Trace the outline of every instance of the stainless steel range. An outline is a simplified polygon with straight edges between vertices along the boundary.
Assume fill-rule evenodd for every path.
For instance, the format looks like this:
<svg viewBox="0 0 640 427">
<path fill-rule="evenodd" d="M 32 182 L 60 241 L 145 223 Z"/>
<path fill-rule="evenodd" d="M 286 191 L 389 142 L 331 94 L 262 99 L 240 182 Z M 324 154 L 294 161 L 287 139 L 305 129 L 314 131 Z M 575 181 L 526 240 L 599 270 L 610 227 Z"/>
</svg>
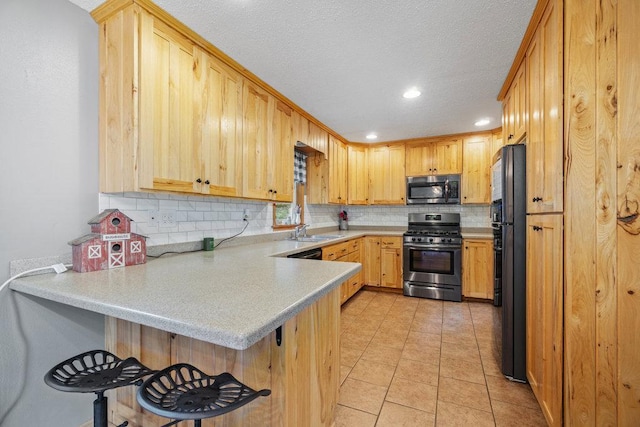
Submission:
<svg viewBox="0 0 640 427">
<path fill-rule="evenodd" d="M 462 298 L 461 285 L 461 265 L 462 239 L 460 231 L 460 215 L 456 213 L 411 213 L 408 217 L 408 231 L 404 234 L 403 255 L 403 263 L 404 295 L 418 297 L 461 302 Z"/>
</svg>

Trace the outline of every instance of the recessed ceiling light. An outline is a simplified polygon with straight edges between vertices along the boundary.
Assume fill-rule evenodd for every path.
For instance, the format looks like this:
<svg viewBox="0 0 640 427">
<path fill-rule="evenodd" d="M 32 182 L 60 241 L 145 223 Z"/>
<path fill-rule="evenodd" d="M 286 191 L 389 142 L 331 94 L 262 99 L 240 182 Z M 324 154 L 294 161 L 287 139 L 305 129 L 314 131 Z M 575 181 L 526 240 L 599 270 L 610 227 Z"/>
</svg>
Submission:
<svg viewBox="0 0 640 427">
<path fill-rule="evenodd" d="M 417 88 L 413 87 L 405 92 L 403 95 L 403 97 L 409 99 L 418 97 L 422 94 L 421 93 Z"/>
<path fill-rule="evenodd" d="M 481 119 L 476 122 L 475 121 L 475 126 L 482 126 L 486 125 L 490 123 L 490 119 Z"/>
<path fill-rule="evenodd" d="M 370 140 L 374 140 L 378 138 L 377 134 L 373 133 L 370 133 L 366 135 L 366 139 Z"/>
</svg>

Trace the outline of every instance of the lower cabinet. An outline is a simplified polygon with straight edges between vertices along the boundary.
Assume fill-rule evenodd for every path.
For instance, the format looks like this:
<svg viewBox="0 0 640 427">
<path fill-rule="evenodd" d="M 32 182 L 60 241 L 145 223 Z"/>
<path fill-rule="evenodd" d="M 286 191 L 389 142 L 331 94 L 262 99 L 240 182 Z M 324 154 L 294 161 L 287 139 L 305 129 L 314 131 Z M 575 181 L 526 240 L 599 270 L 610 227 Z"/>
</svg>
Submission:
<svg viewBox="0 0 640 427">
<path fill-rule="evenodd" d="M 527 378 L 549 425 L 562 425 L 563 367 L 563 214 L 552 214 L 550 215 L 527 215 L 527 300 L 526 313 Z"/>
<path fill-rule="evenodd" d="M 464 239 L 463 244 L 462 267 L 462 295 L 469 298 L 492 299 L 494 295 L 493 268 L 493 241 L 485 239 Z"/>
<path fill-rule="evenodd" d="M 401 289 L 403 284 L 402 269 L 402 237 L 390 236 L 365 236 L 364 271 L 364 281 L 366 285 L 373 286 Z"/>
<path fill-rule="evenodd" d="M 323 260 L 347 262 L 363 263 L 362 253 L 362 248 L 363 238 L 358 238 L 336 244 L 323 247 Z M 363 285 L 363 272 L 362 270 L 341 284 L 340 291 L 340 299 L 342 305 L 345 302 L 359 290 Z"/>
</svg>

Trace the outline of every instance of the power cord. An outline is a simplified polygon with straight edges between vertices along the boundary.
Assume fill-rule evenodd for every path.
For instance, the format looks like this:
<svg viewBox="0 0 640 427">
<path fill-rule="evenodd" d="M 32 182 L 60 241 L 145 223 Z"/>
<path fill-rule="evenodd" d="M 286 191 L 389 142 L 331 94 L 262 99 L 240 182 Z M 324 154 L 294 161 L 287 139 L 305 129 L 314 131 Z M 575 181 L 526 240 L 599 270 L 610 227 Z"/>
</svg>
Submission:
<svg viewBox="0 0 640 427">
<path fill-rule="evenodd" d="M 182 251 L 169 251 L 161 253 L 157 255 L 147 255 L 148 258 L 158 258 L 164 255 L 169 254 L 182 254 L 186 253 L 199 252 L 203 249 L 194 249 L 196 250 Z M 215 244 L 214 249 L 224 242 L 233 239 L 241 234 L 245 231 L 249 224 L 249 220 L 245 218 L 243 221 L 247 223 L 240 232 L 232 236 L 219 240 L 217 244 Z"/>
<path fill-rule="evenodd" d="M 67 269 L 72 267 L 72 264 L 65 264 L 60 263 L 44 267 L 36 268 L 24 271 L 11 277 L 0 286 L 0 291 L 6 287 L 9 283 L 18 278 L 31 273 L 45 270 L 52 269 L 59 274 L 67 271 Z"/>
</svg>

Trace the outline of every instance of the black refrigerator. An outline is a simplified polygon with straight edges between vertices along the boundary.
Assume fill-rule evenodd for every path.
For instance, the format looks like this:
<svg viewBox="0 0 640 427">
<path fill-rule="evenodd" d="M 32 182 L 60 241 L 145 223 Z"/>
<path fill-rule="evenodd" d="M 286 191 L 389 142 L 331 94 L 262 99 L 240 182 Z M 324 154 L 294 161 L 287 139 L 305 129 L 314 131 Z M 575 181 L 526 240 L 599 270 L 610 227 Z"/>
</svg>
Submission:
<svg viewBox="0 0 640 427">
<path fill-rule="evenodd" d="M 526 231 L 526 146 L 521 144 L 503 146 L 496 156 L 497 162 L 494 166 L 499 166 L 493 171 L 495 179 L 500 179 L 501 188 L 499 192 L 501 208 L 500 228 L 502 245 L 501 261 L 502 304 L 501 308 L 502 328 L 502 372 L 508 378 L 515 381 L 526 382 Z"/>
</svg>

